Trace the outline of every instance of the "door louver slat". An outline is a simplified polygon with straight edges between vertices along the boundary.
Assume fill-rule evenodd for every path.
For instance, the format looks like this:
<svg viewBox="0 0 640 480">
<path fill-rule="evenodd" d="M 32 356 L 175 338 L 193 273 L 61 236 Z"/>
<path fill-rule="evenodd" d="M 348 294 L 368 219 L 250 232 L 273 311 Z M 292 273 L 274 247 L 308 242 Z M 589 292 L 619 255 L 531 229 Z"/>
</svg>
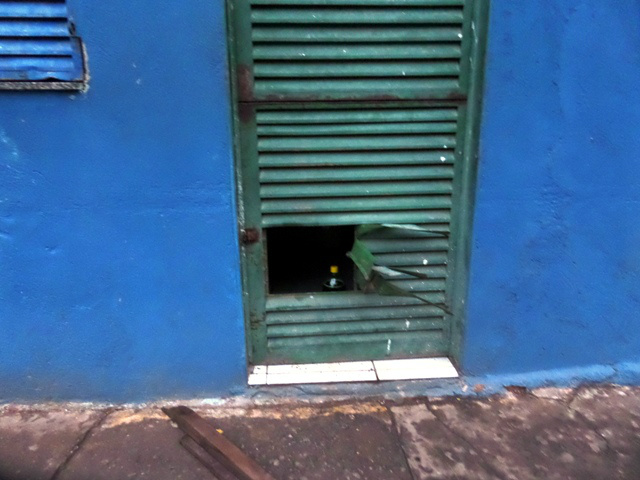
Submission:
<svg viewBox="0 0 640 480">
<path fill-rule="evenodd" d="M 251 66 L 251 90 L 241 89 L 242 100 L 298 100 L 396 98 L 400 99 L 445 98 L 464 95 L 461 83 L 462 59 L 465 49 L 465 29 L 464 0 L 363 0 L 359 1 L 293 0 L 276 3 L 254 0 L 250 4 L 251 48 L 244 61 Z"/>
<path fill-rule="evenodd" d="M 360 224 L 371 223 L 448 223 L 450 218 L 452 182 L 454 173 L 458 107 L 434 108 L 420 111 L 400 108 L 347 110 L 336 108 L 316 112 L 292 108 L 273 110 L 259 108 L 256 115 L 258 156 L 262 219 L 263 226 Z"/>
<path fill-rule="evenodd" d="M 263 185 L 260 190 L 263 199 L 274 198 L 296 198 L 319 197 L 356 197 L 378 195 L 407 195 L 420 194 L 428 190 L 434 193 L 448 193 L 452 191 L 451 181 L 434 181 L 432 182 L 396 182 L 392 184 L 388 182 L 355 182 L 344 184 L 323 184 L 319 183 L 299 185 L 292 184 L 276 185 Z"/>
<path fill-rule="evenodd" d="M 305 358 L 306 349 L 312 348 L 332 358 L 367 359 L 373 354 L 381 358 L 396 355 L 399 351 L 404 355 L 415 355 L 428 351 L 434 354 L 445 354 L 447 349 L 447 325 L 442 310 L 425 304 L 412 297 L 388 297 L 371 294 L 364 295 L 354 292 L 336 296 L 320 294 L 311 300 L 297 297 L 300 301 L 290 297 L 272 297 L 267 300 L 267 341 L 271 359 L 286 358 L 290 361 Z M 434 292 L 426 295 L 434 302 L 442 301 L 442 293 Z"/>
</svg>

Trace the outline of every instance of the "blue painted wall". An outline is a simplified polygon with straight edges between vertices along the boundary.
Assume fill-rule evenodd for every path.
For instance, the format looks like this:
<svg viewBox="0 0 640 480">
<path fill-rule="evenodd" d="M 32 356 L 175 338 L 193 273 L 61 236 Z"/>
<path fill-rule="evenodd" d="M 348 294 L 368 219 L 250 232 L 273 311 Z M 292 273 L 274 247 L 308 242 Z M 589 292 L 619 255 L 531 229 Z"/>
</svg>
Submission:
<svg viewBox="0 0 640 480">
<path fill-rule="evenodd" d="M 464 368 L 469 375 L 482 375 L 640 362 L 640 1 L 562 0 L 520 1 L 492 0 L 491 20 L 469 297 Z"/>
<path fill-rule="evenodd" d="M 235 212 L 223 0 L 201 0 L 144 2 L 68 0 L 89 53 L 92 78 L 88 94 L 0 92 L 0 400 L 76 399 L 126 401 L 225 394 L 244 391 L 246 371 Z M 562 0 L 520 1 L 492 0 L 491 23 L 463 368 L 473 382 L 509 374 L 523 382 L 565 381 L 574 371 L 591 372 L 594 379 L 613 372 L 602 366 L 640 363 L 640 137 L 640 1 Z"/>
<path fill-rule="evenodd" d="M 133 2 L 121 0 L 102 2 L 68 0 L 74 19 L 87 47 L 92 78 L 88 94 L 0 92 L 0 399 L 78 399 L 139 400 L 162 396 L 222 395 L 245 383 L 244 338 L 237 248 L 223 0 Z"/>
</svg>

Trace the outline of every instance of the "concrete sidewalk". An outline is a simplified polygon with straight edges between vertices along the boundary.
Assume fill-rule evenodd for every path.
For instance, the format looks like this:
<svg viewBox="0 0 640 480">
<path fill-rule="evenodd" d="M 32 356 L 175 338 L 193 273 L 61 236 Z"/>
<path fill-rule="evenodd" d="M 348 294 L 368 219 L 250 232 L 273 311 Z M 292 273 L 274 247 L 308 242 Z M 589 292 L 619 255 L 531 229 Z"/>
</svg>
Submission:
<svg viewBox="0 0 640 480">
<path fill-rule="evenodd" d="M 234 407 L 200 408 L 196 410 L 257 461 L 277 479 L 307 480 L 360 479 L 364 480 L 471 479 L 640 479 L 640 388 L 616 387 L 582 387 L 576 390 L 541 389 L 530 392 L 516 390 L 505 397 L 418 399 L 398 401 L 276 405 L 244 408 Z M 213 480 L 213 476 L 179 445 L 182 434 L 157 408 L 133 409 L 84 409 L 78 406 L 38 409 L 8 405 L 0 408 L 0 480 L 114 480 L 135 478 Z"/>
</svg>

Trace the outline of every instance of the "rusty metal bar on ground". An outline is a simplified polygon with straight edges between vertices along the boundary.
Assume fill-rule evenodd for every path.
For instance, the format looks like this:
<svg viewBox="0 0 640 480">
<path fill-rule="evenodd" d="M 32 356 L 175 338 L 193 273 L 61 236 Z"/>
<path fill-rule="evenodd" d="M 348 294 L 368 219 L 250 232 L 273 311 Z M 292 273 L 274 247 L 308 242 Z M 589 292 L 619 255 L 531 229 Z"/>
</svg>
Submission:
<svg viewBox="0 0 640 480">
<path fill-rule="evenodd" d="M 198 443 L 189 436 L 185 434 L 180 441 L 180 444 L 196 459 L 215 476 L 217 480 L 236 480 L 239 478 L 234 475 L 217 460 L 206 452 Z"/>
<path fill-rule="evenodd" d="M 177 424 L 180 429 L 195 441 L 205 451 L 241 480 L 276 480 L 267 473 L 262 467 L 249 457 L 239 448 L 211 426 L 206 420 L 187 407 L 179 406 L 168 408 L 162 408 L 163 412 L 173 421 Z M 195 454 L 189 450 L 197 459 L 199 453 Z"/>
</svg>

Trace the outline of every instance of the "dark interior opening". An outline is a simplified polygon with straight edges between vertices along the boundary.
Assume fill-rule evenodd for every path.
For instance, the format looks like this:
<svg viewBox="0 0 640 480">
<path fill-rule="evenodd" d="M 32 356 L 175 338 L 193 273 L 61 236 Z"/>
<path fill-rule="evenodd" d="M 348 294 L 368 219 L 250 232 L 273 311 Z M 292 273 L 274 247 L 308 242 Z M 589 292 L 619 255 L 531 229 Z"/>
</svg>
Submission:
<svg viewBox="0 0 640 480">
<path fill-rule="evenodd" d="M 345 290 L 353 290 L 354 286 L 353 278 L 354 272 L 352 261 L 345 255 L 352 249 L 354 238 L 354 226 L 335 226 L 330 227 L 285 227 L 271 228 L 267 230 L 267 252 L 269 287 L 269 293 L 276 294 L 321 292 L 323 283 L 331 276 L 330 268 L 333 264 L 339 267 L 339 276 L 345 283 Z"/>
</svg>

